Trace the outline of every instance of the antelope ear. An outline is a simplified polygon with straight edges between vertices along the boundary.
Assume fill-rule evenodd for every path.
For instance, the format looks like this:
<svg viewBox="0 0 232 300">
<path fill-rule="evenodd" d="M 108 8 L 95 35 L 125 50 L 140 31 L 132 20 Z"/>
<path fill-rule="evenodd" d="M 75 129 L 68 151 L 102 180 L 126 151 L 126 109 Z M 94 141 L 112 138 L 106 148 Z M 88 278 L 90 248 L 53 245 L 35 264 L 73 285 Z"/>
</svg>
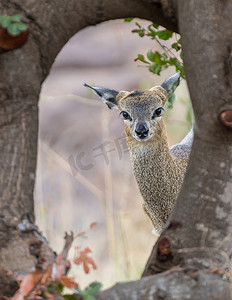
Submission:
<svg viewBox="0 0 232 300">
<path fill-rule="evenodd" d="M 114 90 L 98 87 L 94 87 L 90 86 L 85 83 L 84 86 L 85 86 L 93 90 L 101 99 L 108 107 L 110 109 L 118 109 L 117 101 L 116 98 L 119 93 L 119 92 Z"/>
<path fill-rule="evenodd" d="M 165 89 L 167 93 L 167 97 L 168 97 L 172 95 L 179 84 L 180 82 L 180 72 L 178 72 L 176 73 L 164 81 L 161 85 L 161 87 Z"/>
</svg>

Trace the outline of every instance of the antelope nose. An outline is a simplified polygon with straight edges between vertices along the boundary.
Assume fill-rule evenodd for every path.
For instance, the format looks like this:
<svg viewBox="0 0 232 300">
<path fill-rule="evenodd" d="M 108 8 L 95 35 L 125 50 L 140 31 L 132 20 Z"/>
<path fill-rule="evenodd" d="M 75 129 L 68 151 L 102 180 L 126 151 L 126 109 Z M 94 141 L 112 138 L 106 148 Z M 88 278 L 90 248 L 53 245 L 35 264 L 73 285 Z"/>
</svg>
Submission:
<svg viewBox="0 0 232 300">
<path fill-rule="evenodd" d="M 136 126 L 136 127 L 135 131 L 138 137 L 142 139 L 147 137 L 148 135 L 149 129 L 146 123 L 144 122 L 139 122 Z"/>
</svg>

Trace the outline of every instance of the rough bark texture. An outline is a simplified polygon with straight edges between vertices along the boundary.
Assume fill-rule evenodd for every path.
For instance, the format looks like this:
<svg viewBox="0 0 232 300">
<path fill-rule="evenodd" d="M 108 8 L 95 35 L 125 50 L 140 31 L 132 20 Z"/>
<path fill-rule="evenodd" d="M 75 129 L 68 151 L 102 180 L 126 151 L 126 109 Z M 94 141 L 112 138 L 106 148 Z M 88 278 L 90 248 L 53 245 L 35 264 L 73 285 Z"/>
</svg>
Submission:
<svg viewBox="0 0 232 300">
<path fill-rule="evenodd" d="M 0 56 L 0 150 L 1 154 L 0 161 L 1 170 L 0 185 L 1 192 L 0 201 L 0 262 L 1 270 L 9 269 L 16 274 L 25 274 L 32 271 L 37 267 L 44 268 L 53 261 L 54 257 L 53 253 L 48 247 L 47 243 L 40 234 L 33 224 L 34 220 L 33 191 L 34 186 L 36 163 L 38 120 L 38 102 L 41 85 L 45 79 L 56 56 L 67 41 L 77 32 L 87 26 L 94 25 L 106 20 L 128 17 L 139 17 L 152 20 L 157 23 L 162 24 L 173 30 L 178 31 L 175 18 L 170 19 L 170 12 L 166 14 L 163 10 L 162 1 L 135 1 L 131 0 L 126 2 L 121 0 L 113 1 L 96 1 L 56 0 L 43 2 L 34 0 L 0 0 L 0 7 L 4 9 L 4 13 L 8 15 L 18 13 L 22 14 L 29 25 L 29 39 L 23 47 L 12 51 L 1 51 Z M 0 285 L 4 286 L 8 275 L 3 271 L 0 276 Z M 3 289 L 0 289 L 0 295 L 5 293 Z"/>
<path fill-rule="evenodd" d="M 46 77 L 55 58 L 62 47 L 73 34 L 85 27 L 107 20 L 128 17 L 138 17 L 148 19 L 178 32 L 177 18 L 182 39 L 185 68 L 196 118 L 195 137 L 188 170 L 183 187 L 168 225 L 155 247 L 143 275 L 149 275 L 169 269 L 174 266 L 179 265 L 185 269 L 177 269 L 165 274 L 154 275 L 135 282 L 117 285 L 111 289 L 98 295 L 99 299 L 231 299 L 231 284 L 217 274 L 213 274 L 210 270 L 214 267 L 229 269 L 232 252 L 231 232 L 232 204 L 231 199 L 232 185 L 230 181 L 232 173 L 232 130 L 220 123 L 218 117 L 221 111 L 232 109 L 232 30 L 231 23 L 232 5 L 231 1 L 163 0 L 118 0 L 114 1 L 82 0 L 53 0 L 47 1 L 25 0 L 0 0 L 0 5 L 7 14 L 21 13 L 29 24 L 30 32 L 29 40 L 21 49 L 0 53 L 0 149 L 1 153 L 0 162 L 1 169 L 0 186 L 1 190 L 0 205 L 0 296 L 13 294 L 17 285 L 8 273 L 2 269 L 11 269 L 15 274 L 31 272 L 35 267 L 43 268 L 53 260 L 53 255 L 46 242 L 34 226 L 33 193 L 36 163 L 38 121 L 38 109 L 37 105 L 41 84 Z"/>
<path fill-rule="evenodd" d="M 232 252 L 232 241 L 231 237 L 232 229 L 232 204 L 231 200 L 232 184 L 231 180 L 232 170 L 232 132 L 230 128 L 223 125 L 219 120 L 219 116 L 222 111 L 231 109 L 232 101 L 232 75 L 231 54 L 232 36 L 231 21 L 232 3 L 228 1 L 186 1 L 178 0 L 179 27 L 182 39 L 185 70 L 195 115 L 195 137 L 187 173 L 181 192 L 167 228 L 160 238 L 160 243 L 164 237 L 169 240 L 172 253 L 172 258 L 165 261 L 159 261 L 159 241 L 155 247 L 143 275 L 149 275 L 166 269 L 173 265 L 190 266 L 201 268 L 211 268 L 216 267 L 230 269 L 230 263 Z M 207 11 L 203 18 L 202 11 Z"/>
<path fill-rule="evenodd" d="M 231 299 L 232 287 L 229 281 L 223 280 L 220 275 L 209 273 L 202 271 L 191 270 L 185 269 L 187 270 L 177 270 L 166 273 L 145 277 L 138 281 L 126 283 L 119 283 L 110 289 L 98 294 L 96 297 L 97 300 L 124 300 L 128 299 L 133 300 L 150 300 L 173 299 L 177 300 L 198 299 L 212 299 L 219 300 L 217 299 L 229 300 Z"/>
</svg>

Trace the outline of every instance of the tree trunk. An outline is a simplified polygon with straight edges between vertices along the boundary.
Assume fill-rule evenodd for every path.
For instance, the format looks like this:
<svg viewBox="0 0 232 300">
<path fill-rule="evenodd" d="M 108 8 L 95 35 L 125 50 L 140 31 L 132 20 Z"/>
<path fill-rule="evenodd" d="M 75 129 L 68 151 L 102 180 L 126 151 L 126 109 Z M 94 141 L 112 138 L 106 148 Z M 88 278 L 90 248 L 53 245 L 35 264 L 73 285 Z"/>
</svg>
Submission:
<svg viewBox="0 0 232 300">
<path fill-rule="evenodd" d="M 168 272 L 143 278 L 136 282 L 120 284 L 98 295 L 97 299 L 230 299 L 231 285 L 225 278 L 231 276 L 223 269 L 229 269 L 232 249 L 231 240 L 231 197 L 232 185 L 230 181 L 232 170 L 232 135 L 230 114 L 232 105 L 232 42 L 231 22 L 232 6 L 231 1 L 163 0 L 119 0 L 113 1 L 83 0 L 51 0 L 45 3 L 33 0 L 0 0 L 1 6 L 6 14 L 21 13 L 29 24 L 30 33 L 28 42 L 20 49 L 0 53 L 0 125 L 1 139 L 0 148 L 1 154 L 0 163 L 1 167 L 0 230 L 0 296 L 11 296 L 18 286 L 6 270 L 10 270 L 17 274 L 26 274 L 36 268 L 45 268 L 53 259 L 53 253 L 34 225 L 33 192 L 36 162 L 38 121 L 38 110 L 37 105 L 41 84 L 45 79 L 56 56 L 68 39 L 82 28 L 112 19 L 128 17 L 138 17 L 151 20 L 181 33 L 186 74 L 195 113 L 195 138 L 185 181 L 169 223 L 154 248 L 143 275 L 151 275 L 175 267 Z M 226 111 L 222 116 L 221 111 Z"/>
<path fill-rule="evenodd" d="M 46 3 L 34 0 L 0 0 L 0 7 L 4 8 L 4 13 L 9 15 L 17 13 L 22 14 L 29 25 L 29 39 L 23 47 L 12 51 L 0 51 L 0 131 L 1 135 L 0 146 L 1 155 L 0 160 L 1 171 L 0 188 L 2 192 L 0 199 L 0 264 L 1 268 L 0 277 L 0 295 L 11 296 L 18 286 L 6 270 L 10 270 L 17 274 L 27 274 L 37 268 L 45 268 L 54 260 L 54 254 L 49 248 L 47 243 L 34 225 L 34 212 L 33 193 L 35 177 L 38 130 L 38 102 L 41 85 L 45 79 L 56 56 L 67 41 L 82 28 L 112 19 L 128 17 L 139 17 L 152 20 L 177 31 L 176 20 L 163 13 L 162 6 L 159 2 L 132 0 L 126 2 L 122 0 L 112 1 L 103 1 L 93 0 L 85 1 L 65 0 L 52 0 Z M 9 290 L 6 281 L 11 281 Z M 172 11 L 167 14 L 172 15 Z"/>
<path fill-rule="evenodd" d="M 232 66 L 231 62 L 232 32 L 231 21 L 232 5 L 231 1 L 190 1 L 178 0 L 178 6 L 179 26 L 183 48 L 183 56 L 186 75 L 195 114 L 195 137 L 188 169 L 183 186 L 168 225 L 155 247 L 145 270 L 144 275 L 154 274 L 175 265 L 190 266 L 201 268 L 212 268 L 216 267 L 230 270 L 230 261 L 232 253 L 232 203 L 231 199 L 232 185 L 231 177 L 232 173 L 232 129 L 221 122 L 221 112 L 225 111 L 230 114 L 232 102 Z M 160 261 L 160 247 L 164 239 L 168 240 L 171 251 L 171 258 L 166 261 Z M 203 14 L 204 10 L 208 14 Z"/>
</svg>

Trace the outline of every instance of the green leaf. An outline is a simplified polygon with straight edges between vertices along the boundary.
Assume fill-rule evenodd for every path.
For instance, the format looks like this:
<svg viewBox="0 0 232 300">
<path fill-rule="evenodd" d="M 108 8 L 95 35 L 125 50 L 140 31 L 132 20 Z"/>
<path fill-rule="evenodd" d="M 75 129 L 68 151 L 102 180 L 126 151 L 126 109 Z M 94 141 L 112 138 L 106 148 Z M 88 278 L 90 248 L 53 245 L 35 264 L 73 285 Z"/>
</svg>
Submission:
<svg viewBox="0 0 232 300">
<path fill-rule="evenodd" d="M 47 289 L 48 293 L 52 293 L 52 292 L 56 291 L 56 287 L 55 287 L 54 283 L 51 283 L 47 285 Z"/>
<path fill-rule="evenodd" d="M 176 43 L 174 43 L 170 46 L 177 51 L 179 51 L 181 48 L 180 44 Z"/>
<path fill-rule="evenodd" d="M 102 284 L 98 282 L 93 282 L 91 283 L 90 283 L 88 287 L 86 287 L 84 291 L 77 288 L 73 289 L 74 291 L 82 296 L 83 300 L 95 300 L 95 297 L 93 295 L 99 292 L 102 286 Z M 71 298 L 70 300 L 72 300 Z"/>
<path fill-rule="evenodd" d="M 168 62 L 169 62 L 169 64 L 174 66 L 176 67 L 176 71 L 180 71 L 180 76 L 183 78 L 185 78 L 184 72 L 184 68 L 183 66 L 177 58 L 170 58 Z"/>
<path fill-rule="evenodd" d="M 95 300 L 97 299 L 93 296 L 91 295 L 87 295 L 83 297 L 83 300 Z"/>
<path fill-rule="evenodd" d="M 3 18 L 1 24 L 3 28 L 8 28 L 9 24 L 10 26 L 11 21 L 10 16 L 3 16 Z"/>
<path fill-rule="evenodd" d="M 58 281 L 56 287 L 59 294 L 61 294 L 63 292 L 64 288 L 64 286 L 59 282 Z"/>
<path fill-rule="evenodd" d="M 162 53 L 164 54 L 162 55 L 164 59 L 164 60 L 168 60 L 168 55 L 166 53 Z"/>
<path fill-rule="evenodd" d="M 130 22 L 135 18 L 131 18 L 127 17 L 129 18 L 124 18 L 124 21 L 126 22 Z"/>
<path fill-rule="evenodd" d="M 137 58 L 138 60 L 143 62 L 147 64 L 149 64 L 149 62 L 145 60 L 144 55 L 140 54 L 138 54 Z"/>
<path fill-rule="evenodd" d="M 18 24 L 16 23 L 12 23 L 7 27 L 7 31 L 12 35 L 17 35 L 21 32 L 20 31 L 18 28 Z"/>
<path fill-rule="evenodd" d="M 85 289 L 89 291 L 87 292 L 90 294 L 95 294 L 99 292 L 102 287 L 102 284 L 98 282 L 93 282 Z"/>
<path fill-rule="evenodd" d="M 154 60 L 157 65 L 162 65 L 163 64 L 161 59 L 161 55 L 157 50 L 154 55 L 155 56 Z"/>
<path fill-rule="evenodd" d="M 18 23 L 17 26 L 18 24 L 18 29 L 21 31 L 23 31 L 27 29 L 28 27 L 28 25 L 23 23 Z"/>
<path fill-rule="evenodd" d="M 142 37 L 146 34 L 144 32 L 145 30 L 141 28 L 142 29 L 136 29 L 132 30 L 132 33 L 138 33 L 140 37 Z"/>
<path fill-rule="evenodd" d="M 156 67 L 157 69 L 157 64 L 154 62 L 150 64 L 149 67 L 149 71 L 153 73 L 155 73 Z"/>
<path fill-rule="evenodd" d="M 159 25 L 158 24 L 154 24 L 153 22 L 152 26 L 157 29 L 159 28 Z"/>
<path fill-rule="evenodd" d="M 81 290 L 81 289 L 76 288 L 72 289 L 74 290 L 74 292 L 83 296 L 86 295 L 86 292 Z"/>
<path fill-rule="evenodd" d="M 162 67 L 158 65 L 154 62 L 150 64 L 149 67 L 149 71 L 155 74 L 160 75 L 161 70 L 162 72 Z"/>
<path fill-rule="evenodd" d="M 76 298 L 75 294 L 67 294 L 63 295 L 64 298 L 68 300 L 77 300 L 77 296 Z"/>
<path fill-rule="evenodd" d="M 151 50 L 150 49 L 147 53 L 147 58 L 152 62 L 156 61 L 155 60 L 155 53 Z"/>
<path fill-rule="evenodd" d="M 170 58 L 169 60 L 169 64 L 175 66 L 177 65 L 177 59 L 175 58 Z"/>
<path fill-rule="evenodd" d="M 11 20 L 15 22 L 19 22 L 22 18 L 22 15 L 18 14 L 17 14 L 10 16 Z"/>
<path fill-rule="evenodd" d="M 140 28 L 142 28 L 142 27 L 138 22 L 135 23 L 136 25 L 137 26 Z"/>
<path fill-rule="evenodd" d="M 157 34 L 156 31 L 151 28 L 151 24 L 149 27 L 148 25 L 149 34 L 148 32 L 147 36 L 151 36 L 153 40 Z"/>
<path fill-rule="evenodd" d="M 161 53 L 157 51 L 153 52 L 150 49 L 147 53 L 147 56 L 149 60 L 155 63 L 160 66 L 164 66 L 167 65 L 168 61 L 168 57 L 166 53 L 162 53 L 161 55 Z"/>
<path fill-rule="evenodd" d="M 159 38 L 163 40 L 167 40 L 172 37 L 173 33 L 172 31 L 166 30 L 160 30 L 162 31 L 157 31 L 157 34 Z"/>
</svg>

